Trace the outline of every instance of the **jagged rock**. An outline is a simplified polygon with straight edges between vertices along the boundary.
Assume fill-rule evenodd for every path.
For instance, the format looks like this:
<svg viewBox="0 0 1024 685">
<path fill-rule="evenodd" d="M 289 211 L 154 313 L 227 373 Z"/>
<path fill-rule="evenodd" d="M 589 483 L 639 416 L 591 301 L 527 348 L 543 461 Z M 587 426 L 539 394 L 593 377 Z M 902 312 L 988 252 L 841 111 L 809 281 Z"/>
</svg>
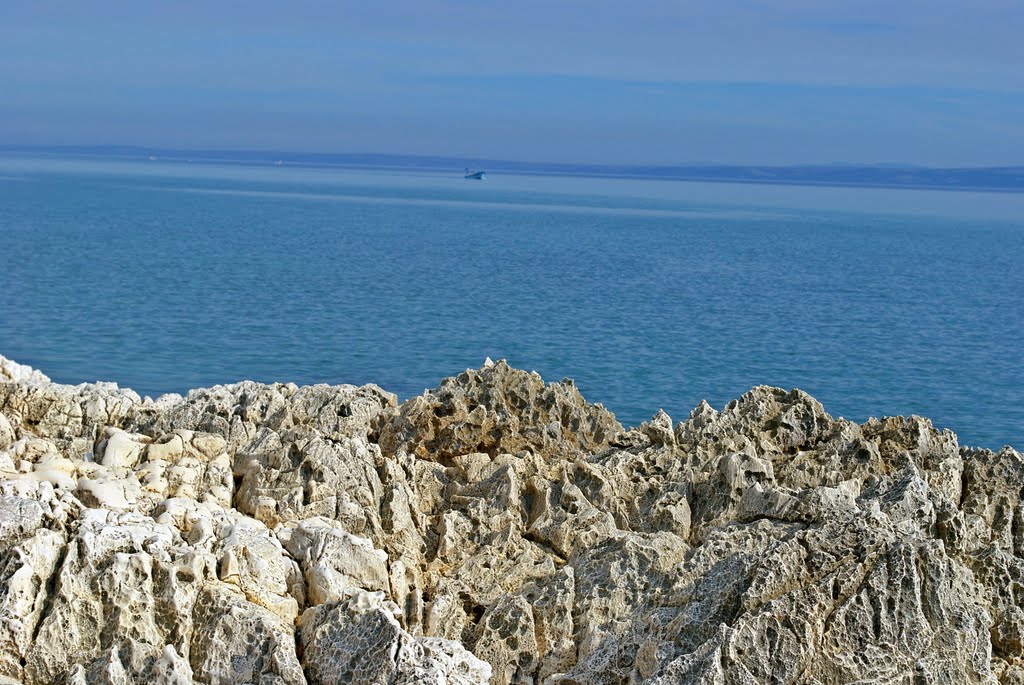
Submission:
<svg viewBox="0 0 1024 685">
<path fill-rule="evenodd" d="M 158 658 L 166 645 L 172 645 L 178 654 L 188 655 L 188 645 L 183 638 L 189 631 L 196 594 L 205 569 L 205 559 L 185 546 L 174 529 L 134 512 L 120 514 L 100 509 L 86 509 L 82 514 L 56 576 L 52 599 L 26 660 L 25 683 L 54 683 L 70 677 L 77 664 L 89 669 L 95 662 L 109 657 L 108 652 L 129 639 L 134 640 L 136 653 L 128 663 L 118 659 L 120 666 L 129 667 Z M 133 678 L 143 678 L 141 671 L 129 674 Z"/>
<path fill-rule="evenodd" d="M 377 511 L 383 495 L 383 488 L 376 470 L 382 459 L 379 448 L 360 437 L 344 437 L 336 441 L 313 437 L 255 453 L 246 451 L 244 455 L 249 458 L 235 473 L 243 472 L 235 504 L 239 510 L 272 526 L 282 522 L 319 516 L 339 520 L 345 529 L 360 535 L 379 535 L 381 525 Z M 236 466 L 246 457 L 235 457 Z"/>
<path fill-rule="evenodd" d="M 552 685 L 707 683 L 1024 683 L 1024 458 L 1014 449 L 974 451 L 920 417 L 873 419 L 861 425 L 832 417 L 806 393 L 758 386 L 718 412 L 704 402 L 676 426 L 665 412 L 626 432 L 602 406 L 587 404 L 570 382 L 551 384 L 499 361 L 460 375 L 401 405 L 378 387 L 242 383 L 149 399 L 106 382 L 66 387 L 0 356 L 0 683 L 147 685 L 320 685 L 326 683 Z"/>
<path fill-rule="evenodd" d="M 16 682 L 24 681 L 24 665 L 49 598 L 48 581 L 56 572 L 64 551 L 65 537 L 58 531 L 38 528 L 42 520 L 35 520 L 35 529 L 26 535 L 26 530 L 19 531 L 18 542 L 5 535 L 0 554 L 0 672 L 0 681 L 6 678 Z"/>
<path fill-rule="evenodd" d="M 33 533 L 42 525 L 44 513 L 42 506 L 37 501 L 16 496 L 0 496 L 0 545 L 5 547 L 16 542 Z"/>
<path fill-rule="evenodd" d="M 20 364 L 0 355 L 0 382 L 27 386 L 38 385 L 45 385 L 50 383 L 50 379 L 41 372 L 29 366 Z"/>
<path fill-rule="evenodd" d="M 304 685 L 306 681 L 297 657 L 293 623 L 286 622 L 266 608 L 250 603 L 242 592 L 230 584 L 215 581 L 205 583 L 195 603 L 194 627 L 190 642 L 191 662 L 196 681 L 209 685 L 251 684 L 256 685 Z"/>
<path fill-rule="evenodd" d="M 241 517 L 237 521 L 223 527 L 216 532 L 217 538 L 212 550 L 217 559 L 217 577 L 222 581 L 238 588 L 249 602 L 267 610 L 287 624 L 293 624 L 298 617 L 301 594 L 297 600 L 290 592 L 299 586 L 299 565 L 289 557 L 276 537 L 261 522 Z"/>
<path fill-rule="evenodd" d="M 8 449 L 16 439 L 16 435 L 13 427 L 10 422 L 4 414 L 0 412 L 0 452 Z"/>
<path fill-rule="evenodd" d="M 341 600 L 348 589 L 361 588 L 373 591 L 389 592 L 391 585 L 388 573 L 386 552 L 374 548 L 370 540 L 352 535 L 327 519 L 314 518 L 284 525 L 277 533 L 292 559 L 298 561 L 304 575 L 306 601 L 310 606 Z"/>
<path fill-rule="evenodd" d="M 395 617 L 398 608 L 385 602 L 381 593 L 356 592 L 344 601 L 323 604 L 307 610 L 303 615 L 300 626 L 305 668 L 312 682 L 328 685 L 340 685 L 344 683 L 365 683 L 369 685 L 424 685 L 436 683 L 443 685 L 475 685 L 489 682 L 491 667 L 454 642 L 435 638 L 415 638 L 403 630 Z"/>
<path fill-rule="evenodd" d="M 391 455 L 403 448 L 419 457 L 440 461 L 475 452 L 494 454 L 528 450 L 547 455 L 562 455 L 572 452 L 592 452 L 598 450 L 623 430 L 612 414 L 601 406 L 587 404 L 571 380 L 546 385 L 538 374 L 513 369 L 502 360 L 479 370 L 469 370 L 455 378 L 448 378 L 436 389 L 406 402 L 389 416 L 383 417 L 378 440 L 385 453 Z"/>
<path fill-rule="evenodd" d="M 168 645 L 158 657 L 154 657 L 148 647 L 130 639 L 105 651 L 103 655 L 87 667 L 76 663 L 67 679 L 68 685 L 132 685 L 136 683 L 149 683 L 155 685 L 189 685 L 194 682 L 191 668 L 187 661 L 178 655 L 172 646 Z"/>
</svg>

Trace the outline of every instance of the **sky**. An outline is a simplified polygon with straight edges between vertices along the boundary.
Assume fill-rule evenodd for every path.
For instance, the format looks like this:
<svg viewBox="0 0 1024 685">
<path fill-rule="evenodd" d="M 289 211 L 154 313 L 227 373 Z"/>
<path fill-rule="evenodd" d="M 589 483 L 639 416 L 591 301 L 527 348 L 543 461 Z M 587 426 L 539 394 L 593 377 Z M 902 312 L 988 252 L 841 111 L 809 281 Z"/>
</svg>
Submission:
<svg viewBox="0 0 1024 685">
<path fill-rule="evenodd" d="M 628 164 L 724 163 L 728 164 L 905 163 L 935 166 L 1024 165 L 1024 4 L 1018 0 L 815 0 L 576 1 L 492 0 L 167 2 L 0 1 L 0 144 L 124 144 L 158 147 L 429 155 L 553 162 Z"/>
</svg>

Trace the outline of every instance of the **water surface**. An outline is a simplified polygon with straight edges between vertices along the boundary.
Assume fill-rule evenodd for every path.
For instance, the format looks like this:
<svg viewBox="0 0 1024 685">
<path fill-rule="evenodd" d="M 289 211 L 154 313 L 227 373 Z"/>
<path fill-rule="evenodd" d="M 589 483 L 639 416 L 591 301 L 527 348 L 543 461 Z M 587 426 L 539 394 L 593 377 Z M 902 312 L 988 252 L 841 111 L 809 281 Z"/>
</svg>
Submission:
<svg viewBox="0 0 1024 685">
<path fill-rule="evenodd" d="M 239 380 L 351 383 L 375 382 L 405 398 L 491 356 L 539 372 L 550 381 L 572 376 L 588 399 L 606 404 L 625 424 L 637 424 L 662 407 L 678 421 L 703 398 L 720 407 L 758 383 L 803 388 L 821 400 L 831 414 L 861 421 L 870 416 L 918 413 L 956 431 L 964 444 L 1024 447 L 1024 195 L 958 192 L 773 186 L 502 175 L 478 183 L 447 174 L 0 157 L 0 354 L 38 367 L 59 382 L 111 380 L 150 395 Z"/>
</svg>

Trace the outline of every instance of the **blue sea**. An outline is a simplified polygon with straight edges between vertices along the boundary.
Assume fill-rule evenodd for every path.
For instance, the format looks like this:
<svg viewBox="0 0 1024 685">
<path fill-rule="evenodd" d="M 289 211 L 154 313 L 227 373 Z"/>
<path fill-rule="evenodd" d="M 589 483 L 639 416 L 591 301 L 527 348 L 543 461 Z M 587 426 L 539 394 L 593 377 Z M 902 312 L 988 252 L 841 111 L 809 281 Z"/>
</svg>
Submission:
<svg viewBox="0 0 1024 685">
<path fill-rule="evenodd" d="M 663 408 L 679 421 L 703 398 L 719 408 L 757 384 L 802 388 L 819 399 L 832 415 L 862 421 L 871 416 L 920 414 L 957 433 L 963 445 L 1024 447 L 1024 194 L 725 184 L 496 174 L 478 183 L 453 173 L 199 164 L 182 162 L 0 157 L 0 353 L 67 383 L 109 379 L 149 396 L 240 380 L 378 384 L 405 399 L 491 356 L 556 380 L 571 376 L 589 400 L 602 403 L 632 426 Z"/>
</svg>

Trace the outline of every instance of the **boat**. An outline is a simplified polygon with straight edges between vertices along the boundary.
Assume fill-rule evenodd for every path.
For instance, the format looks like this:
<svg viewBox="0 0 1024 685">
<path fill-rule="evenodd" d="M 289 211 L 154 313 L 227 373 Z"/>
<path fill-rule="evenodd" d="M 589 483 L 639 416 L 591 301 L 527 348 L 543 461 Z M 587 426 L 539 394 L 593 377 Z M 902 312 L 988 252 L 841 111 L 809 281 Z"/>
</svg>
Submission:
<svg viewBox="0 0 1024 685">
<path fill-rule="evenodd" d="M 486 180 L 486 171 L 477 171 L 471 173 L 469 168 L 465 168 L 464 173 L 464 178 L 472 180 Z"/>
</svg>

